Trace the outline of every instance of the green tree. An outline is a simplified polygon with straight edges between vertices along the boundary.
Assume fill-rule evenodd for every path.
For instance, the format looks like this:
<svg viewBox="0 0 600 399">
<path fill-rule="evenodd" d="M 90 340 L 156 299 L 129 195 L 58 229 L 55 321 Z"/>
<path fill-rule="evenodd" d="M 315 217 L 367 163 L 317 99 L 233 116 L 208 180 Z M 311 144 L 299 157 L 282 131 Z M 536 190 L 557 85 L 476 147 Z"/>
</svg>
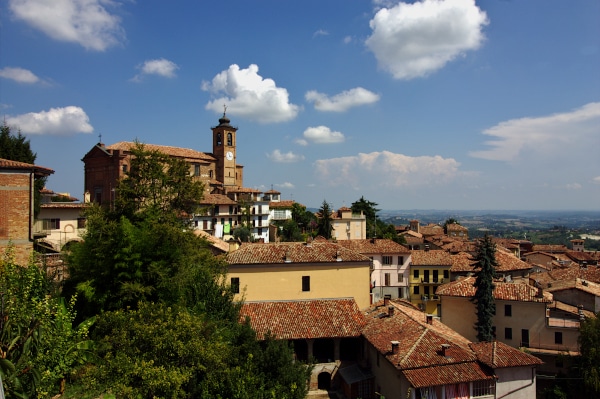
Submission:
<svg viewBox="0 0 600 399">
<path fill-rule="evenodd" d="M 495 257 L 496 247 L 488 234 L 478 241 L 476 253 L 473 265 L 476 271 L 476 277 L 474 285 L 476 289 L 475 295 L 472 299 L 476 306 L 477 319 L 475 326 L 477 333 L 477 337 L 480 342 L 487 341 L 491 341 L 494 339 L 493 324 L 493 318 L 496 313 L 495 301 L 493 296 L 494 284 L 493 280 L 496 278 L 496 268 L 498 265 Z"/>
<path fill-rule="evenodd" d="M 594 318 L 586 318 L 580 325 L 579 345 L 581 356 L 581 372 L 583 376 L 584 384 L 589 397 L 600 397 L 600 312 L 598 312 Z"/>
<path fill-rule="evenodd" d="M 11 134 L 11 128 L 4 122 L 0 129 L 0 158 L 27 163 L 34 164 L 37 157 L 37 154 L 32 151 L 30 145 L 30 141 L 18 131 L 17 135 Z M 41 194 L 40 192 L 45 186 L 47 179 L 46 177 L 36 177 L 34 184 L 34 214 L 36 217 L 39 212 L 41 203 Z"/>
<path fill-rule="evenodd" d="M 125 178 L 120 181 L 116 191 L 114 210 L 118 216 L 124 216 L 132 220 L 151 218 L 158 218 L 164 222 L 173 223 L 177 220 L 181 220 L 198 210 L 203 196 L 203 184 L 190 176 L 189 167 L 185 160 L 168 156 L 158 151 L 146 150 L 142 143 L 137 142 L 131 150 L 132 158 L 128 173 Z"/>
<path fill-rule="evenodd" d="M 55 288 L 46 271 L 33 264 L 25 268 L 14 264 L 13 248 L 9 248 L 0 261 L 0 295 L 1 299 L 0 318 L 0 373 L 7 397 L 24 398 L 49 397 L 61 393 L 65 381 L 75 369 L 93 358 L 93 342 L 88 339 L 88 331 L 94 319 L 87 320 L 75 328 L 73 323 L 75 315 L 72 309 L 75 297 L 68 303 L 62 298 L 56 295 Z"/>
<path fill-rule="evenodd" d="M 252 241 L 252 234 L 249 228 L 245 225 L 240 225 L 242 226 L 237 226 L 233 231 L 233 236 L 241 242 L 248 242 Z"/>
<path fill-rule="evenodd" d="M 280 237 L 281 241 L 288 242 L 294 242 L 303 241 L 303 237 L 299 227 L 297 223 L 292 219 L 290 219 L 283 222 L 281 226 Z"/>
<path fill-rule="evenodd" d="M 380 209 L 375 208 L 378 204 L 374 202 L 370 201 L 364 199 L 364 196 L 361 196 L 361 198 L 351 204 L 351 209 L 353 213 L 361 214 L 361 212 L 365 215 L 366 219 L 366 234 L 367 238 L 373 238 L 377 237 L 381 238 L 383 236 L 378 233 L 377 213 Z"/>
<path fill-rule="evenodd" d="M 332 212 L 330 204 L 325 200 L 324 200 L 321 207 L 318 211 L 319 215 L 317 223 L 317 234 L 330 240 L 333 228 L 332 219 Z"/>
</svg>

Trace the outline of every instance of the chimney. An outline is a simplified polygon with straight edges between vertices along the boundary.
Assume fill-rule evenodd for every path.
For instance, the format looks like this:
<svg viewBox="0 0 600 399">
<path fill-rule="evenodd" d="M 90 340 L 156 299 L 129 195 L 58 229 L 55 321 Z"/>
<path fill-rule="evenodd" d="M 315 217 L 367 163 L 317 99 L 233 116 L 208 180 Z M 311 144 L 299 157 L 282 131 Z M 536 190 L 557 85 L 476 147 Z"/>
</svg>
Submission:
<svg viewBox="0 0 600 399">
<path fill-rule="evenodd" d="M 392 353 L 393 354 L 397 354 L 399 351 L 399 341 L 391 341 Z"/>
<path fill-rule="evenodd" d="M 285 253 L 285 263 L 290 263 L 292 262 L 291 260 L 290 251 L 288 248 Z"/>
<path fill-rule="evenodd" d="M 447 357 L 448 357 L 447 352 L 447 351 L 450 347 L 450 345 L 448 344 L 442 344 L 441 347 L 441 352 L 442 356 Z"/>
<path fill-rule="evenodd" d="M 389 305 L 388 308 L 388 317 L 389 317 L 393 316 L 394 312 L 394 307 L 393 305 Z"/>
<path fill-rule="evenodd" d="M 391 295 L 389 294 L 385 294 L 384 297 L 384 306 L 388 306 L 389 304 L 390 298 L 391 300 Z"/>
<path fill-rule="evenodd" d="M 336 260 L 337 262 L 341 262 L 342 260 L 341 255 L 339 250 L 337 250 L 336 253 Z"/>
<path fill-rule="evenodd" d="M 428 324 L 432 325 L 433 323 L 433 315 L 426 315 L 426 320 L 427 324 Z"/>
</svg>

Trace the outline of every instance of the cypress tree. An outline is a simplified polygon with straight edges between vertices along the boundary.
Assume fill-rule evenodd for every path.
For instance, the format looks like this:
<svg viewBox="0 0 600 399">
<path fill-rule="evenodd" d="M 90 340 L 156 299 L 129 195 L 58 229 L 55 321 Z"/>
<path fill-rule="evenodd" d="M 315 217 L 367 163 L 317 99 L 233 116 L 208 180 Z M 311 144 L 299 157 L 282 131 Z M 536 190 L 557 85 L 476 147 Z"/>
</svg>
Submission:
<svg viewBox="0 0 600 399">
<path fill-rule="evenodd" d="M 473 265 L 476 270 L 476 279 L 474 285 L 476 289 L 475 296 L 471 299 L 476 305 L 477 321 L 474 326 L 477 331 L 477 338 L 480 342 L 485 341 L 491 341 L 494 339 L 493 322 L 493 318 L 496 314 L 496 310 L 493 293 L 494 287 L 493 281 L 496 276 L 496 268 L 498 265 L 495 257 L 496 247 L 487 233 L 477 244 L 477 251 L 475 257 L 475 262 Z"/>
</svg>

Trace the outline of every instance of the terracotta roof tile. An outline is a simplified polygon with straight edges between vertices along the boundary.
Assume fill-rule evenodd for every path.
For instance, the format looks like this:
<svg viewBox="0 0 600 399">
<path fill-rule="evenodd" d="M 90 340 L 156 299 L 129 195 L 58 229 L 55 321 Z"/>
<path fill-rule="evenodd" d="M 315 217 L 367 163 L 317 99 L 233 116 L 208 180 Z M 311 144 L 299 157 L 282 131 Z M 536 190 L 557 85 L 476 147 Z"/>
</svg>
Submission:
<svg viewBox="0 0 600 399">
<path fill-rule="evenodd" d="M 314 263 L 336 262 L 340 258 L 342 262 L 369 262 L 369 258 L 354 251 L 344 248 L 337 244 L 326 241 L 314 241 L 311 243 L 293 242 L 277 243 L 254 243 L 244 244 L 237 250 L 228 254 L 227 260 L 230 265 L 259 264 Z M 285 262 L 287 258 L 290 262 Z"/>
<path fill-rule="evenodd" d="M 54 170 L 40 166 L 32 164 L 21 162 L 0 158 L 0 168 L 5 169 L 9 169 L 13 170 L 24 169 L 33 171 L 36 175 L 47 176 L 54 173 Z"/>
<path fill-rule="evenodd" d="M 256 302 L 245 302 L 240 311 L 242 319 L 249 316 L 251 325 L 261 339 L 269 332 L 273 333 L 279 339 L 309 339 L 347 337 L 357 337 L 361 335 L 362 328 L 366 322 L 354 299 L 326 299 L 295 301 Z"/>
<path fill-rule="evenodd" d="M 592 294 L 596 296 L 600 297 L 600 284 L 592 282 L 578 278 L 574 279 L 568 280 L 561 280 L 552 282 L 551 285 L 546 288 L 546 291 L 551 292 L 564 291 L 562 290 L 574 289 Z"/>
<path fill-rule="evenodd" d="M 417 266 L 426 266 L 430 265 L 443 266 L 452 266 L 452 259 L 451 255 L 447 251 L 441 250 L 411 250 L 412 260 L 412 265 Z"/>
<path fill-rule="evenodd" d="M 532 265 L 519 259 L 511 253 L 499 250 L 497 250 L 495 255 L 498 266 L 496 272 L 501 273 L 517 271 L 531 270 Z M 474 262 L 472 253 L 463 252 L 451 256 L 453 261 L 450 271 L 455 273 L 470 272 L 474 272 L 475 268 L 473 266 Z"/>
<path fill-rule="evenodd" d="M 555 252 L 563 253 L 567 251 L 568 249 L 565 245 L 547 244 L 537 244 L 532 246 L 532 251 L 537 251 L 546 252 L 557 253 Z"/>
<path fill-rule="evenodd" d="M 271 201 L 268 206 L 272 209 L 277 209 L 282 208 L 291 209 L 296 201 L 292 200 L 283 200 L 281 201 Z"/>
<path fill-rule="evenodd" d="M 461 363 L 414 369 L 404 370 L 403 373 L 411 385 L 418 388 L 441 385 L 456 384 L 475 381 L 492 380 L 494 377 L 492 373 L 482 368 L 482 366 L 476 362 Z"/>
<path fill-rule="evenodd" d="M 389 239 L 353 239 L 351 240 L 341 240 L 337 242 L 337 244 L 354 251 L 363 254 L 404 253 L 409 254 L 410 250 L 404 246 Z"/>
<path fill-rule="evenodd" d="M 491 342 L 485 342 L 471 343 L 470 346 L 472 350 L 476 353 L 478 360 L 487 366 L 493 369 L 501 368 L 527 366 L 543 364 L 543 362 L 538 358 L 509 346 L 501 342 L 495 341 Z"/>
<path fill-rule="evenodd" d="M 544 292 L 542 297 L 538 296 L 538 288 L 522 283 L 507 283 L 499 282 L 494 282 L 495 287 L 493 293 L 496 300 L 518 301 L 529 302 L 545 302 L 547 303 L 552 301 L 552 295 L 548 293 Z M 459 297 L 474 297 L 476 290 L 474 286 L 475 277 L 467 277 L 444 284 L 438 287 L 435 295 Z"/>
<path fill-rule="evenodd" d="M 144 149 L 150 151 L 157 151 L 161 153 L 175 157 L 190 159 L 194 159 L 206 161 L 215 161 L 216 159 L 213 155 L 191 149 L 185 148 L 161 145 L 149 144 L 143 143 Z M 105 149 L 112 150 L 131 151 L 131 149 L 135 147 L 135 143 L 133 142 L 122 141 L 108 146 Z"/>
<path fill-rule="evenodd" d="M 237 202 L 231 199 L 227 196 L 222 194 L 205 194 L 202 199 L 203 200 L 199 203 L 202 205 L 237 205 Z"/>
</svg>

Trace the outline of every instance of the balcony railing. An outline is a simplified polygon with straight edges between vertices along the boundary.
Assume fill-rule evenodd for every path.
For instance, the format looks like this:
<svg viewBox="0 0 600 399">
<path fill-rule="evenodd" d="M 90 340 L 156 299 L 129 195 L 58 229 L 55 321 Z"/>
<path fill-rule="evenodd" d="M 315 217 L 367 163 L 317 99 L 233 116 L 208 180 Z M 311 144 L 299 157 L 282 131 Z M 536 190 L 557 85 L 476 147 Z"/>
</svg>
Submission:
<svg viewBox="0 0 600 399">
<path fill-rule="evenodd" d="M 421 278 L 421 283 L 428 284 L 443 284 L 444 282 L 444 278 Z"/>
</svg>

